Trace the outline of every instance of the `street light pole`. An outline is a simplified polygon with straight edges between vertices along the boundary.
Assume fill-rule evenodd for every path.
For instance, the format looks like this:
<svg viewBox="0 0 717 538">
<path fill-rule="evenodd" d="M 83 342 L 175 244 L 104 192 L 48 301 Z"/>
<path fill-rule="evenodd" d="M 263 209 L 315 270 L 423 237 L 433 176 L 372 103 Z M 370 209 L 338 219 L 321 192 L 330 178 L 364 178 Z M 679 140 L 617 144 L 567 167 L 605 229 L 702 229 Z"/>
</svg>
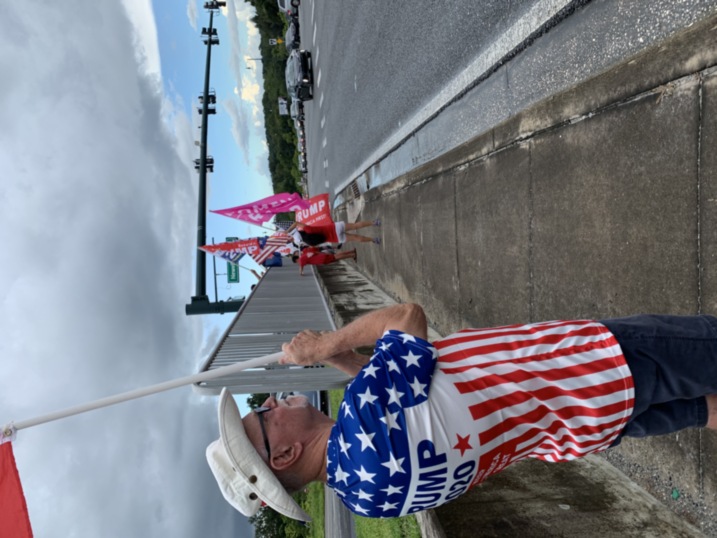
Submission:
<svg viewBox="0 0 717 538">
<path fill-rule="evenodd" d="M 204 7 L 210 11 L 209 27 L 202 30 L 207 48 L 201 115 L 202 115 L 200 147 L 200 158 L 195 163 L 199 173 L 197 232 L 197 247 L 206 246 L 206 195 L 207 169 L 213 170 L 213 158 L 207 158 L 207 145 L 208 115 L 217 112 L 214 108 L 210 108 L 210 100 L 215 103 L 214 93 L 210 94 L 211 47 L 219 43 L 216 31 L 213 27 L 213 16 L 215 11 L 226 5 L 226 1 L 213 0 L 205 3 Z M 195 288 L 195 294 L 191 299 L 191 303 L 185 305 L 185 315 L 190 315 L 232 312 L 238 311 L 244 301 L 218 301 L 211 303 L 206 292 L 206 253 L 198 248 L 197 257 Z"/>
</svg>

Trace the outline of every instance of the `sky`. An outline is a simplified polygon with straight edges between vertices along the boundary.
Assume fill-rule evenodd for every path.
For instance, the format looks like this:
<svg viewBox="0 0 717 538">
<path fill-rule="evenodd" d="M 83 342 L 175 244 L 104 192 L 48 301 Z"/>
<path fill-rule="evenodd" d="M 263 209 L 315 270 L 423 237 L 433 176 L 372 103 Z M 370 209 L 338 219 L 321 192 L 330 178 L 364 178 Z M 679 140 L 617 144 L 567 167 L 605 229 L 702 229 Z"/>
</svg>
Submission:
<svg viewBox="0 0 717 538">
<path fill-rule="evenodd" d="M 185 316 L 184 307 L 194 293 L 198 179 L 192 161 L 199 156 L 197 98 L 202 89 L 206 51 L 199 34 L 209 17 L 198 0 L 129 0 L 105 2 L 39 0 L 31 3 L 3 2 L 0 6 L 0 205 L 0 237 L 4 250 L 0 272 L 0 426 L 125 391 L 195 373 L 233 316 Z M 19 431 L 13 447 L 36 537 L 252 536 L 245 520 L 222 499 L 205 461 L 204 448 L 217 437 L 216 398 L 199 396 L 189 387 Z M 261 109 L 262 86 L 256 62 L 244 58 L 258 56 L 258 34 L 249 20 L 253 8 L 242 0 L 231 0 L 215 19 L 221 44 L 212 48 L 212 85 L 217 95 L 217 116 L 210 116 L 209 151 L 216 163 L 209 180 L 208 209 L 244 204 L 272 193 Z M 211 213 L 207 219 L 207 236 L 219 242 L 229 235 L 249 238 L 262 230 Z M 219 276 L 219 299 L 246 294 L 255 279 L 242 269 L 242 283 L 230 286 Z M 214 300 L 211 260 L 208 256 L 207 294 Z M 227 273 L 223 261 L 216 270 Z"/>
</svg>

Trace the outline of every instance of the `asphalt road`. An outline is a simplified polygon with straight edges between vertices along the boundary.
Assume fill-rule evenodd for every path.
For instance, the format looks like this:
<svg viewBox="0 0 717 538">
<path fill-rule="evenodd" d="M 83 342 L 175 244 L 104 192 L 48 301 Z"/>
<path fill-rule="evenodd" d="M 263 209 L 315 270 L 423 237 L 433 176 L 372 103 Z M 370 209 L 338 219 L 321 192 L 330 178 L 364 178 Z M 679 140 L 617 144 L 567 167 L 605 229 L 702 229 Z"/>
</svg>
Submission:
<svg viewBox="0 0 717 538">
<path fill-rule="evenodd" d="M 348 4 L 323 0 L 303 0 L 300 10 L 303 48 L 312 52 L 314 68 L 314 101 L 305 102 L 310 194 L 329 192 L 332 197 L 368 169 L 365 179 L 371 187 L 384 183 L 494 127 L 521 110 L 607 70 L 675 32 L 692 25 L 714 9 L 714 0 L 654 0 L 648 3 L 619 0 L 457 0 L 446 1 L 418 0 L 409 3 L 396 0 L 365 0 Z"/>
<path fill-rule="evenodd" d="M 314 101 L 306 102 L 310 189 L 312 193 L 328 191 L 347 178 L 398 128 L 405 124 L 458 74 L 464 70 L 481 50 L 485 50 L 504 29 L 523 17 L 531 6 L 541 4 L 541 0 L 454 0 L 448 3 L 425 0 L 407 2 L 376 0 L 346 3 L 323 0 L 304 0 L 299 11 L 303 48 L 312 52 L 314 68 Z"/>
</svg>

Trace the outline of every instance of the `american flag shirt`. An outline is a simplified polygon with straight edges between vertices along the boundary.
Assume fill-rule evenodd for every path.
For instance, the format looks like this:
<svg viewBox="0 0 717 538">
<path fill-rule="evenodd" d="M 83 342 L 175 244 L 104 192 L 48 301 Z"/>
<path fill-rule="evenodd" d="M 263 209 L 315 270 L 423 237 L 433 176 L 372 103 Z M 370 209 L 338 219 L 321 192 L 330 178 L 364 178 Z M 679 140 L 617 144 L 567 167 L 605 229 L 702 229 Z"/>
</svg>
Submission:
<svg viewBox="0 0 717 538">
<path fill-rule="evenodd" d="M 460 331 L 433 344 L 400 331 L 387 331 L 378 342 L 370 360 L 347 388 L 327 448 L 327 482 L 352 512 L 369 517 L 396 517 L 435 507 L 452 500 L 511 463 L 530 457 L 552 462 L 569 460 L 609 448 L 631 415 L 634 398 L 633 379 L 615 337 L 601 323 L 585 320 L 552 322 Z"/>
</svg>

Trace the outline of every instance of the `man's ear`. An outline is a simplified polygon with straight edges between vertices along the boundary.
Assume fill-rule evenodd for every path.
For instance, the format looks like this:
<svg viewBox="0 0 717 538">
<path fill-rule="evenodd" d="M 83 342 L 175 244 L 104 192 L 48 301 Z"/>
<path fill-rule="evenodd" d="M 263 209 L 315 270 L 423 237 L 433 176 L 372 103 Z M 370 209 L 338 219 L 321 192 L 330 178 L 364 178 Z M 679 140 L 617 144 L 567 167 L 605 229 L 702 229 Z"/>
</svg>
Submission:
<svg viewBox="0 0 717 538">
<path fill-rule="evenodd" d="M 292 444 L 283 446 L 278 449 L 272 449 L 271 460 L 270 465 L 272 469 L 279 471 L 287 469 L 293 465 L 300 458 L 303 451 L 303 444 L 297 441 Z"/>
</svg>

